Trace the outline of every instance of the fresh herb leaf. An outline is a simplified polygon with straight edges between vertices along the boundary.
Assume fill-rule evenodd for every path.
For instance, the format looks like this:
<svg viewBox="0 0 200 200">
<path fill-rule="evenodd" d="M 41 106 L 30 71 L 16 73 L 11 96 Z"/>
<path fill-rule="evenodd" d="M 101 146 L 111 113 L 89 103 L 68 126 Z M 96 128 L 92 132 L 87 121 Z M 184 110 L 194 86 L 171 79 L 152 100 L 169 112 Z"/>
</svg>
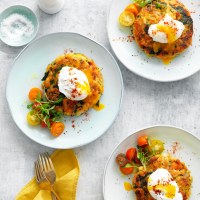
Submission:
<svg viewBox="0 0 200 200">
<path fill-rule="evenodd" d="M 28 104 L 27 107 L 29 109 L 31 109 L 33 105 L 34 104 Z"/>
<path fill-rule="evenodd" d="M 141 7 L 143 7 L 147 5 L 148 4 L 152 3 L 153 0 L 131 0 L 134 2 L 132 3 L 136 3 Z"/>
<path fill-rule="evenodd" d="M 100 105 L 100 101 L 98 99 L 98 103 L 97 101 L 96 105 L 98 108 Z"/>
<path fill-rule="evenodd" d="M 47 76 L 48 78 L 49 72 L 48 70 L 46 73 L 45 71 L 45 74 L 43 78 L 40 80 L 42 81 L 46 80 Z"/>
</svg>

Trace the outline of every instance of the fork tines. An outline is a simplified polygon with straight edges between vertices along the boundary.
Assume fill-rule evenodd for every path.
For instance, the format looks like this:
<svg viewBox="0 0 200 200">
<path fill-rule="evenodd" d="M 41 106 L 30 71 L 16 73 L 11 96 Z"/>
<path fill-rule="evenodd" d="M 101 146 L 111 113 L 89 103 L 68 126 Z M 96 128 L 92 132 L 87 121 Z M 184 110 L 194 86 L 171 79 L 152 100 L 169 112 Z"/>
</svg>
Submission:
<svg viewBox="0 0 200 200">
<path fill-rule="evenodd" d="M 54 169 L 54 167 L 52 161 L 48 152 L 43 153 L 39 154 L 39 158 L 40 166 L 42 166 L 43 171 L 55 170 Z"/>
</svg>

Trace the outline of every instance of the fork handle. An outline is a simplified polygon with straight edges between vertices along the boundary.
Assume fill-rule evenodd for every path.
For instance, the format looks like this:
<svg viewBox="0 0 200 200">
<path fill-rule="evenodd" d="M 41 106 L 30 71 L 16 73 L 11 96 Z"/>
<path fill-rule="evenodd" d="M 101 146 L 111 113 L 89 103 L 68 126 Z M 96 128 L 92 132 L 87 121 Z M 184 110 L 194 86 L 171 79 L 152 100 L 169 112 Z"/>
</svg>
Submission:
<svg viewBox="0 0 200 200">
<path fill-rule="evenodd" d="M 54 193 L 51 191 L 51 194 L 52 200 L 57 200 L 57 199 Z"/>
<path fill-rule="evenodd" d="M 51 194 L 54 194 L 52 196 L 54 195 L 55 199 L 56 200 L 61 200 L 59 196 L 57 194 L 53 188 L 51 188 Z M 52 198 L 53 198 L 54 197 L 52 197 Z"/>
</svg>

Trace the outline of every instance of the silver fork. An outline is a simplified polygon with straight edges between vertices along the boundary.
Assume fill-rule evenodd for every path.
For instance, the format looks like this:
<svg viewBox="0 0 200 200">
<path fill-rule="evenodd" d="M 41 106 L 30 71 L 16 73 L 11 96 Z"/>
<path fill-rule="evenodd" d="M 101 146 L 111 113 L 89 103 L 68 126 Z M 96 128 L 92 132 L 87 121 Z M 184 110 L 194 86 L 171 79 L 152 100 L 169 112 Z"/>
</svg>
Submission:
<svg viewBox="0 0 200 200">
<path fill-rule="evenodd" d="M 51 191 L 52 200 L 56 200 L 56 194 L 55 196 L 53 191 L 52 191 L 52 187 L 50 182 L 49 181 L 45 176 L 44 172 L 41 169 L 41 167 L 39 162 L 38 160 L 34 163 L 35 167 L 35 173 L 36 181 L 41 189 L 46 190 L 47 190 Z"/>
<path fill-rule="evenodd" d="M 39 154 L 39 162 L 43 172 L 44 172 L 45 176 L 50 183 L 53 191 L 56 196 L 57 199 L 60 200 L 59 196 L 55 192 L 53 187 L 56 180 L 56 175 L 54 167 L 51 159 L 49 154 L 47 153 L 49 152 L 44 152 L 46 153 Z"/>
</svg>

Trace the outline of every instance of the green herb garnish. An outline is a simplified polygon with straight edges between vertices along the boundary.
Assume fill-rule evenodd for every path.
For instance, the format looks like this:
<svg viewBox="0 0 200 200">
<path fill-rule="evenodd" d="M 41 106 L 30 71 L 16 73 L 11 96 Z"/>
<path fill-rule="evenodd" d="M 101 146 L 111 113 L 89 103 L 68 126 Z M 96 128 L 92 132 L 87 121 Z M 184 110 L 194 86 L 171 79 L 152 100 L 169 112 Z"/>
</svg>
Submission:
<svg viewBox="0 0 200 200">
<path fill-rule="evenodd" d="M 47 76 L 48 78 L 49 71 L 47 71 L 46 73 L 45 71 L 44 77 L 40 80 L 42 81 L 46 80 Z"/>
<path fill-rule="evenodd" d="M 147 5 L 148 4 L 152 3 L 153 0 L 131 0 L 134 2 L 132 3 L 136 3 L 141 7 L 143 7 Z"/>
</svg>

